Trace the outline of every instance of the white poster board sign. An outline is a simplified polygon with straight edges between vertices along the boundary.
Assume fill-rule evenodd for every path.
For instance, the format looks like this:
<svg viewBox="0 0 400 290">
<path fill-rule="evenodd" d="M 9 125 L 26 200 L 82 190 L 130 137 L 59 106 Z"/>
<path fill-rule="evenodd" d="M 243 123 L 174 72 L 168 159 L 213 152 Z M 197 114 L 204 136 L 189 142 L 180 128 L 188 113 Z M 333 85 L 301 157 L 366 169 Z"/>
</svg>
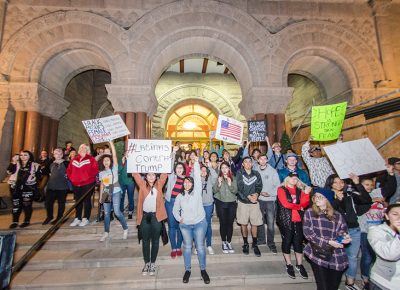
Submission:
<svg viewBox="0 0 400 290">
<path fill-rule="evenodd" d="M 240 145 L 242 144 L 243 130 L 243 123 L 234 119 L 221 115 L 220 114 L 218 118 L 217 129 L 215 135 L 216 139 L 224 141 L 235 144 Z"/>
<path fill-rule="evenodd" d="M 128 159 L 127 168 L 127 173 L 145 173 L 149 172 L 156 173 L 171 173 L 171 155 L 172 147 L 171 140 L 157 140 L 135 139 L 128 139 L 127 161 Z"/>
<path fill-rule="evenodd" d="M 85 128 L 90 138 L 94 144 L 96 144 L 110 141 L 130 134 L 130 132 L 121 118 L 120 115 L 115 115 L 111 116 L 102 118 L 87 120 L 82 121 L 83 125 Z"/>
<path fill-rule="evenodd" d="M 372 143 L 369 138 L 365 138 L 352 141 L 340 143 L 324 147 L 324 149 L 337 173 L 341 179 L 349 178 L 349 174 L 353 173 L 358 176 L 379 171 L 386 170 L 385 161 Z"/>
</svg>

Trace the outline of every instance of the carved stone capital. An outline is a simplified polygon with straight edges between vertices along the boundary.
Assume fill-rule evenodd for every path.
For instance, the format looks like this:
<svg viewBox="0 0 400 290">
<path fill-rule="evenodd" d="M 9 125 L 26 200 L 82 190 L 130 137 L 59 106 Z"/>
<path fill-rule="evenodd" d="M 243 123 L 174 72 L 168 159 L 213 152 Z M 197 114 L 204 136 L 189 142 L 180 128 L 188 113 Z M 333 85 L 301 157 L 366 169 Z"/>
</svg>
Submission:
<svg viewBox="0 0 400 290">
<path fill-rule="evenodd" d="M 45 116 L 51 117 L 53 119 L 59 120 L 67 111 L 68 107 L 70 103 L 63 99 L 63 98 L 43 87 L 37 83 L 8 83 L 9 97 L 9 101 L 14 110 L 19 111 L 35 111 L 40 113 Z"/>
<path fill-rule="evenodd" d="M 113 107 L 116 112 L 146 112 L 150 118 L 156 111 L 157 107 L 157 101 L 154 95 L 154 92 L 151 86 L 119 85 L 106 84 L 106 88 L 108 93 L 108 98 L 111 102 Z"/>
<path fill-rule="evenodd" d="M 374 17 L 375 16 L 387 16 L 390 12 L 390 8 L 392 4 L 392 0 L 372 0 L 368 2 L 371 7 L 373 12 Z"/>
<path fill-rule="evenodd" d="M 288 105 L 292 99 L 294 88 L 286 87 L 252 87 L 248 92 L 239 105 L 241 112 L 246 118 L 250 118 L 256 114 L 264 114 L 271 113 L 275 114 L 284 113 Z"/>
</svg>

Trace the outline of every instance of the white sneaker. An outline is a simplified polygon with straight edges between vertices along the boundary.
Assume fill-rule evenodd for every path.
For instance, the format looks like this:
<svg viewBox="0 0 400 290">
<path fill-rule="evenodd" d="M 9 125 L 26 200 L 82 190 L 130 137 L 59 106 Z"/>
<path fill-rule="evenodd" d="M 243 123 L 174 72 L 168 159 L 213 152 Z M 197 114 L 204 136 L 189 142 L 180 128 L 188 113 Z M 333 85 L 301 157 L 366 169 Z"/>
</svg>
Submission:
<svg viewBox="0 0 400 290">
<path fill-rule="evenodd" d="M 102 242 L 103 242 L 107 239 L 109 238 L 109 233 L 107 232 L 106 231 L 99 241 Z"/>
<path fill-rule="evenodd" d="M 127 229 L 123 231 L 123 238 L 121 239 L 126 240 L 128 236 L 128 229 Z"/>
<path fill-rule="evenodd" d="M 150 276 L 151 276 L 155 275 L 156 269 L 156 268 L 154 263 L 150 263 L 150 266 L 148 272 Z"/>
<path fill-rule="evenodd" d="M 235 252 L 231 244 L 232 243 L 227 243 L 228 252 L 231 253 L 235 253 Z"/>
<path fill-rule="evenodd" d="M 194 246 L 193 248 L 193 254 L 196 255 L 197 255 L 197 250 Z"/>
<path fill-rule="evenodd" d="M 224 254 L 228 254 L 229 252 L 228 243 L 224 241 L 222 243 L 222 251 Z"/>
<path fill-rule="evenodd" d="M 87 218 L 83 218 L 79 225 L 81 227 L 83 227 L 89 224 L 89 220 Z"/>
<path fill-rule="evenodd" d="M 72 227 L 78 226 L 81 222 L 82 221 L 77 218 L 76 217 L 70 225 Z"/>
<path fill-rule="evenodd" d="M 209 255 L 214 255 L 215 254 L 213 248 L 210 246 L 207 247 L 207 248 Z"/>
</svg>

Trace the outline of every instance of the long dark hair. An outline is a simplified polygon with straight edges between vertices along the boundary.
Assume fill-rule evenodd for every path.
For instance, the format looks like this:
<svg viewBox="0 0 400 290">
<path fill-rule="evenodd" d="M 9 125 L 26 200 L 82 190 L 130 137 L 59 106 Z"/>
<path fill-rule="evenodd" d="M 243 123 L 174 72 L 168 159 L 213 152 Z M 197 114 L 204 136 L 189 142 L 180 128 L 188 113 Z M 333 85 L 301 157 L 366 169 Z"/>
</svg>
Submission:
<svg viewBox="0 0 400 290">
<path fill-rule="evenodd" d="M 33 162 L 34 160 L 34 156 L 32 152 L 28 150 L 21 150 L 22 153 L 27 153 L 29 155 L 29 159 L 27 161 L 26 165 L 27 165 Z M 19 162 L 20 167 L 24 167 L 23 166 L 21 159 L 19 158 L 18 162 Z"/>
<path fill-rule="evenodd" d="M 201 165 L 200 170 L 203 168 L 206 168 L 206 173 L 207 173 L 205 177 L 205 182 L 207 182 L 210 174 L 210 171 L 207 166 L 203 165 Z"/>
<path fill-rule="evenodd" d="M 98 162 L 99 170 L 99 171 L 103 171 L 105 170 L 104 161 L 105 158 L 109 158 L 110 160 L 110 168 L 112 171 L 113 165 L 113 159 L 112 155 L 108 154 L 103 154 L 100 158 Z"/>
<path fill-rule="evenodd" d="M 194 180 L 191 176 L 187 176 L 184 178 L 184 182 L 187 178 L 192 184 L 192 185 L 190 189 L 188 191 L 189 194 L 191 194 L 193 190 L 194 186 Z M 183 190 L 181 194 L 184 196 L 185 194 L 185 190 L 183 187 Z"/>
<path fill-rule="evenodd" d="M 326 180 L 325 185 L 324 187 L 328 189 L 332 189 L 332 186 L 334 182 L 335 178 L 339 178 L 340 177 L 336 174 L 332 174 L 328 176 Z"/>
<path fill-rule="evenodd" d="M 225 161 L 221 163 L 219 167 L 220 171 L 219 173 L 219 177 L 223 177 L 223 174 L 221 169 L 222 165 L 223 165 L 227 166 L 229 170 L 227 176 L 228 174 L 228 176 L 233 182 L 233 175 L 230 164 L 227 162 Z"/>
</svg>

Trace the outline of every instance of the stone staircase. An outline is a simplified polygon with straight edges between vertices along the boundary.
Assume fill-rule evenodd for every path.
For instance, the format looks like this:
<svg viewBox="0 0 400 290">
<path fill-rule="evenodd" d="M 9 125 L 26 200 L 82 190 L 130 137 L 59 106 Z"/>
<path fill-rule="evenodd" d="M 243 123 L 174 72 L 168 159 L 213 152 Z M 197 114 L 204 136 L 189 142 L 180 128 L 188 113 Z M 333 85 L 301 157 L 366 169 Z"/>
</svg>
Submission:
<svg viewBox="0 0 400 290">
<path fill-rule="evenodd" d="M 170 259 L 170 245 L 163 246 L 160 242 L 160 249 L 156 264 L 157 270 L 155 276 L 142 276 L 141 271 L 143 264 L 141 245 L 138 244 L 136 227 L 133 221 L 127 221 L 130 230 L 128 240 L 122 240 L 122 228 L 116 220 L 111 223 L 111 239 L 104 243 L 98 242 L 103 233 L 103 223 L 95 223 L 83 228 L 77 227 L 71 228 L 68 221 L 57 231 L 12 280 L 11 289 L 44 289 L 48 290 L 79 289 L 177 289 L 185 288 L 200 289 L 291 289 L 296 286 L 297 290 L 316 289 L 311 270 L 305 261 L 310 277 L 307 281 L 298 276 L 294 281 L 286 275 L 282 254 L 275 255 L 270 252 L 265 245 L 259 246 L 263 256 L 256 258 L 252 252 L 247 257 L 241 253 L 241 240 L 239 228 L 235 227 L 233 242 L 236 254 L 223 254 L 221 248 L 221 242 L 218 229 L 218 220 L 214 216 L 213 227 L 213 247 L 216 255 L 207 255 L 207 269 L 212 282 L 206 286 L 200 278 L 197 256 L 192 255 L 192 276 L 188 285 L 181 282 L 184 271 L 183 258 Z M 42 226 L 39 222 L 23 230 L 17 230 L 17 246 L 14 261 L 18 260 L 41 235 L 47 230 L 48 226 Z M 280 236 L 276 235 L 276 240 L 280 242 Z"/>
</svg>

